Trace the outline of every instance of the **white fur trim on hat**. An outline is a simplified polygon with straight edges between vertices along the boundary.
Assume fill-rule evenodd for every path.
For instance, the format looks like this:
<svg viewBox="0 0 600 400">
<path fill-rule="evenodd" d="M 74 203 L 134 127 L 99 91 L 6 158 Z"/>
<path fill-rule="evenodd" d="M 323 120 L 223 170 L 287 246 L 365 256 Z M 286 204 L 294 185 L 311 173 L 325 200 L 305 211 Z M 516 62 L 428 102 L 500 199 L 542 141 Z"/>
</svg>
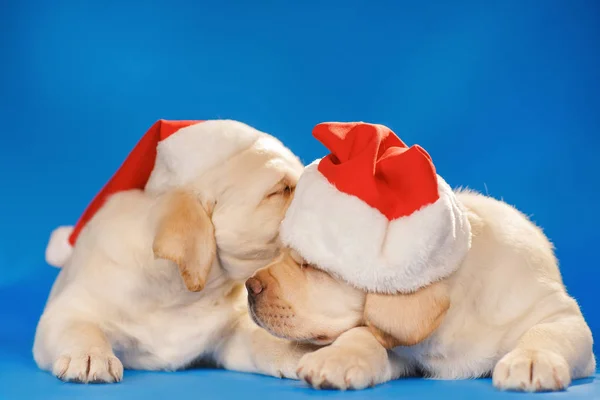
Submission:
<svg viewBox="0 0 600 400">
<path fill-rule="evenodd" d="M 46 249 L 45 256 L 46 262 L 50 265 L 59 268 L 65 265 L 71 256 L 73 248 L 69 242 L 69 238 L 73 230 L 73 226 L 60 226 L 52 232 Z"/>
<path fill-rule="evenodd" d="M 408 216 L 389 221 L 381 212 L 354 196 L 338 191 L 318 170 L 318 159 L 306 168 L 296 188 L 295 195 L 282 224 L 280 234 L 283 242 L 300 253 L 308 262 L 356 287 L 367 291 L 383 293 L 412 292 L 449 275 L 459 266 L 470 247 L 471 239 L 470 227 L 465 210 L 455 197 L 451 189 L 442 178 L 438 176 L 439 199 L 434 203 L 426 206 Z"/>
<path fill-rule="evenodd" d="M 157 149 L 157 155 L 154 168 L 146 185 L 146 191 L 159 192 L 171 187 L 176 187 L 187 183 L 201 174 L 239 152 L 251 146 L 262 135 L 259 131 L 239 121 L 227 120 L 211 120 L 198 123 L 181 129 L 159 143 Z"/>
</svg>

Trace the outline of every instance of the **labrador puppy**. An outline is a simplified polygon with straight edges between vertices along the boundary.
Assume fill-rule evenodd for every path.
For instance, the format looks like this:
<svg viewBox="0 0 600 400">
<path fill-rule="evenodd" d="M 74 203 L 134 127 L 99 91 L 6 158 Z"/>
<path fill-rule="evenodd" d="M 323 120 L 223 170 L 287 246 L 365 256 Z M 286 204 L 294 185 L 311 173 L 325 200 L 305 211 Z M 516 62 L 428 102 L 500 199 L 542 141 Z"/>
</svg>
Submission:
<svg viewBox="0 0 600 400">
<path fill-rule="evenodd" d="M 278 229 L 303 166 L 296 157 L 275 138 L 236 121 L 208 121 L 201 124 L 195 138 L 206 137 L 199 147 L 208 147 L 208 157 L 220 150 L 209 146 L 233 147 L 237 136 L 249 138 L 247 146 L 198 175 L 187 167 L 186 174 L 193 177 L 184 183 L 165 178 L 165 191 L 129 190 L 112 195 L 81 231 L 71 257 L 62 268 L 53 286 L 36 331 L 33 353 L 39 367 L 66 381 L 83 382 L 119 382 L 123 376 L 123 368 L 150 370 L 175 370 L 207 362 L 229 369 L 295 378 L 297 363 L 304 349 L 272 336 L 258 328 L 248 317 L 243 282 L 257 270 L 279 255 Z M 195 164 L 202 163 L 194 154 L 188 154 Z M 186 144 L 181 150 L 189 152 L 194 149 Z M 180 160 L 176 160 L 165 171 L 170 170 Z"/>
<path fill-rule="evenodd" d="M 360 389 L 401 377 L 419 375 L 440 379 L 462 379 L 492 376 L 494 386 L 501 389 L 525 391 L 553 391 L 567 388 L 573 379 L 590 376 L 595 372 L 595 360 L 592 350 L 592 335 L 576 302 L 565 290 L 551 244 L 541 230 L 516 209 L 500 201 L 469 191 L 461 191 L 455 194 L 467 211 L 472 233 L 471 249 L 454 274 L 412 293 L 391 295 L 367 293 L 320 270 L 318 265 L 309 265 L 293 248 L 286 252 L 279 259 L 247 281 L 249 305 L 253 319 L 272 334 L 281 338 L 328 346 L 302 357 L 298 370 L 299 377 L 316 388 Z"/>
</svg>

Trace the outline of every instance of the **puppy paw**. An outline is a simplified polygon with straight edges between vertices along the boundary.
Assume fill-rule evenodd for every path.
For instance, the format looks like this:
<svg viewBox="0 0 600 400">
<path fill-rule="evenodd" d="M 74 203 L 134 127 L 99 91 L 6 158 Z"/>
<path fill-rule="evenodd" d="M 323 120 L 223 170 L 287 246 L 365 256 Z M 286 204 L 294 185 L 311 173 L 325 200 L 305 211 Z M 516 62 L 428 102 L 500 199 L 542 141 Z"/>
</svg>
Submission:
<svg viewBox="0 0 600 400">
<path fill-rule="evenodd" d="M 389 363 L 387 353 L 383 348 L 374 352 L 358 348 L 347 348 L 330 346 L 305 355 L 298 364 L 298 377 L 317 389 L 338 389 L 342 390 L 353 389 L 363 389 L 389 380 Z"/>
<path fill-rule="evenodd" d="M 285 378 L 289 379 L 298 380 L 298 376 L 296 372 L 298 363 L 298 358 L 288 357 L 287 355 L 279 359 L 274 360 L 272 364 L 268 365 L 264 365 L 258 369 L 263 373 L 277 378 Z"/>
<path fill-rule="evenodd" d="M 53 363 L 53 374 L 63 381 L 83 383 L 109 383 L 120 382 L 123 377 L 123 366 L 120 360 L 113 355 L 112 353 L 108 354 L 100 352 L 84 352 L 78 353 L 63 354 Z"/>
<path fill-rule="evenodd" d="M 298 380 L 297 370 L 296 365 L 291 365 L 291 364 L 278 369 L 274 375 L 277 377 L 290 379 L 297 380 Z"/>
<path fill-rule="evenodd" d="M 517 349 L 509 353 L 500 360 L 495 367 L 493 373 L 493 383 L 496 388 L 503 390 L 509 390 L 533 392 L 544 391 L 558 391 L 566 389 L 571 384 L 571 376 L 569 367 L 565 359 L 558 354 L 547 350 L 523 350 Z"/>
</svg>

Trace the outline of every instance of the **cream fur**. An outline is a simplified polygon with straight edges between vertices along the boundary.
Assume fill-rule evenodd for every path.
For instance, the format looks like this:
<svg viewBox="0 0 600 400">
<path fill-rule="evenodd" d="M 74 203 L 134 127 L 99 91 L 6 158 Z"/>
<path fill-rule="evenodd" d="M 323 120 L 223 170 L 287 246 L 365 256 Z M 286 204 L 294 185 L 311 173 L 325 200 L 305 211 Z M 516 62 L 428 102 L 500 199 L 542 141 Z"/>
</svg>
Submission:
<svg viewBox="0 0 600 400">
<path fill-rule="evenodd" d="M 562 281 L 552 246 L 544 234 L 520 212 L 505 203 L 472 192 L 458 192 L 457 199 L 467 209 L 472 231 L 472 246 L 457 270 L 444 281 L 450 306 L 436 330 L 418 344 L 385 352 L 383 346 L 365 330 L 363 315 L 367 293 L 319 271 L 320 265 L 300 267 L 298 257 L 279 260 L 255 276 L 259 281 L 270 279 L 259 294 L 251 302 L 252 314 L 264 328 L 281 337 L 322 343 L 325 339 L 332 345 L 303 356 L 299 364 L 299 376 L 315 387 L 361 388 L 400 377 L 420 374 L 437 379 L 461 379 L 492 376 L 496 388 L 529 391 L 560 390 L 569 386 L 572 380 L 593 375 L 596 366 L 592 348 L 592 335 L 575 300 L 568 295 Z M 396 315 L 413 312 L 396 307 L 376 311 L 390 316 L 388 320 L 392 324 Z M 287 329 L 283 330 L 276 324 L 282 311 L 286 314 Z M 326 311 L 336 309 L 335 317 Z"/>
<path fill-rule="evenodd" d="M 241 122 L 229 120 L 213 120 L 198 123 L 181 129 L 158 144 L 156 162 L 146 187 L 147 192 L 159 192 L 171 188 L 178 187 L 196 177 L 202 172 L 209 170 L 238 152 L 248 147 L 262 135 L 259 131 Z"/>
<path fill-rule="evenodd" d="M 381 293 L 411 292 L 450 275 L 457 268 L 469 249 L 471 240 L 470 226 L 463 208 L 455 199 L 452 191 L 443 179 L 438 176 L 440 198 L 434 203 L 426 206 L 408 216 L 389 222 L 385 216 L 356 197 L 339 191 L 319 172 L 318 160 L 307 166 L 300 180 L 294 198 L 281 226 L 281 236 L 284 243 L 297 251 L 309 262 L 358 288 Z"/>
<path fill-rule="evenodd" d="M 300 162 L 276 139 L 240 124 L 217 120 L 191 127 L 191 131 L 200 127 L 214 127 L 212 133 L 221 137 L 205 137 L 204 148 L 172 148 L 173 151 L 195 150 L 200 159 L 211 152 L 208 146 L 214 146 L 214 154 L 229 155 L 216 165 L 212 160 L 186 165 L 172 183 L 177 183 L 177 188 L 165 189 L 162 171 L 157 172 L 151 186 L 161 190 L 151 191 L 132 190 L 113 195 L 83 229 L 71 256 L 61 270 L 54 284 L 36 331 L 33 353 L 37 365 L 66 381 L 89 382 L 116 382 L 123 378 L 123 368 L 155 370 L 174 370 L 187 367 L 200 361 L 212 363 L 230 369 L 294 378 L 297 361 L 306 349 L 273 337 L 252 323 L 247 314 L 243 281 L 274 258 L 279 252 L 277 233 L 291 194 L 285 187 L 295 185 L 302 170 Z M 176 262 L 154 258 L 153 247 L 161 216 L 173 207 L 173 190 L 185 192 L 207 211 L 214 229 L 214 237 L 201 239 L 216 243 L 218 255 L 209 267 L 206 281 L 199 292 L 188 292 Z M 247 147 L 236 152 L 238 136 L 229 132 L 238 128 L 252 136 Z"/>
</svg>

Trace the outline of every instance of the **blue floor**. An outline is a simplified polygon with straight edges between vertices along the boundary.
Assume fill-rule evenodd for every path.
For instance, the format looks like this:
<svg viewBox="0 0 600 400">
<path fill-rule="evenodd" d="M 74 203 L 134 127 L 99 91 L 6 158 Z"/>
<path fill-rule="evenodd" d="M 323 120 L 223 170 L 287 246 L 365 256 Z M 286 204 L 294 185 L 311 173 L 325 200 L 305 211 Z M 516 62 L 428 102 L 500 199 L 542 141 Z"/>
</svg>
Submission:
<svg viewBox="0 0 600 400">
<path fill-rule="evenodd" d="M 406 379 L 357 392 L 317 391 L 300 382 L 220 370 L 200 370 L 166 373 L 126 371 L 124 381 L 115 385 L 84 385 L 63 383 L 48 373 L 38 370 L 32 358 L 31 347 L 35 325 L 56 270 L 48 268 L 33 281 L 16 285 L 0 287 L 0 400 L 27 399 L 51 400 L 56 399 L 142 399 L 146 400 L 161 399 L 262 399 L 292 400 L 324 397 L 350 399 L 465 399 L 493 399 L 526 398 L 533 396 L 519 393 L 502 393 L 493 388 L 489 379 L 469 381 L 434 381 L 419 379 Z M 535 395 L 535 399 L 557 398 L 562 399 L 600 399 L 600 374 L 596 378 L 577 381 L 566 392 Z"/>
<path fill-rule="evenodd" d="M 108 398 L 113 399 L 200 399 L 261 399 L 288 400 L 326 397 L 330 398 L 355 399 L 437 399 L 482 399 L 486 400 L 533 397 L 537 399 L 555 398 L 564 399 L 600 399 L 600 383 L 591 379 L 576 383 L 567 392 L 530 395 L 518 393 L 504 393 L 494 390 L 489 380 L 441 382 L 414 379 L 397 381 L 366 390 L 354 392 L 320 391 L 310 389 L 300 382 L 218 370 L 190 371 L 171 373 L 154 373 L 126 371 L 124 382 L 114 385 L 83 385 L 62 383 L 49 374 L 37 370 L 32 362 L 19 357 L 12 360 L 1 360 L 0 365 L 0 399 L 41 399 L 46 400 L 72 398 L 92 400 Z"/>
</svg>

